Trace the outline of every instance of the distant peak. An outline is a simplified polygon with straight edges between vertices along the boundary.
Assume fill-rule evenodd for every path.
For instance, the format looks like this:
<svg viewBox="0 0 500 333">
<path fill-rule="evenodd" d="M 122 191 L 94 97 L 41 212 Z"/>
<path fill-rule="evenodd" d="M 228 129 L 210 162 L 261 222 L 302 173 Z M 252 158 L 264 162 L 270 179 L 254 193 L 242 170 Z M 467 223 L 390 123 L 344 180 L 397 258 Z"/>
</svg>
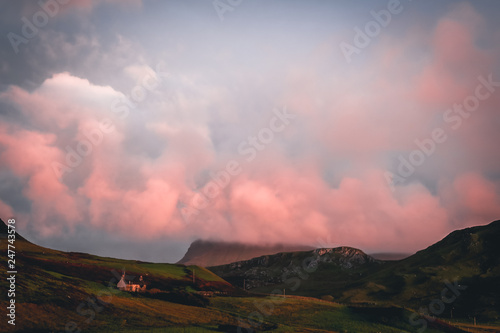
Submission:
<svg viewBox="0 0 500 333">
<path fill-rule="evenodd" d="M 315 248 L 303 245 L 283 244 L 251 244 L 247 243 L 207 240 L 198 239 L 192 242 L 184 257 L 177 263 L 186 265 L 215 266 L 238 261 L 246 260 L 265 255 L 275 254 L 281 252 L 309 251 Z"/>
</svg>

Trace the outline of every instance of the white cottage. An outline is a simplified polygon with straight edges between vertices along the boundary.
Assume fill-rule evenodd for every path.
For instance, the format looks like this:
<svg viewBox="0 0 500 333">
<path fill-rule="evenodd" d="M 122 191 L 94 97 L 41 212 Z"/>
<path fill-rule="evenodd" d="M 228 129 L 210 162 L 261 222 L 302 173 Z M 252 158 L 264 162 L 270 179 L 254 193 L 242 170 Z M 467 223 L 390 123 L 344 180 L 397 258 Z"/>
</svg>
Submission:
<svg viewBox="0 0 500 333">
<path fill-rule="evenodd" d="M 117 285 L 118 289 L 125 291 L 134 292 L 144 292 L 146 289 L 146 285 L 143 280 L 143 279 L 142 275 L 141 277 L 140 275 L 139 284 L 133 283 L 130 281 L 128 281 L 128 285 L 125 281 L 125 273 L 124 273 L 121 278 Z"/>
</svg>

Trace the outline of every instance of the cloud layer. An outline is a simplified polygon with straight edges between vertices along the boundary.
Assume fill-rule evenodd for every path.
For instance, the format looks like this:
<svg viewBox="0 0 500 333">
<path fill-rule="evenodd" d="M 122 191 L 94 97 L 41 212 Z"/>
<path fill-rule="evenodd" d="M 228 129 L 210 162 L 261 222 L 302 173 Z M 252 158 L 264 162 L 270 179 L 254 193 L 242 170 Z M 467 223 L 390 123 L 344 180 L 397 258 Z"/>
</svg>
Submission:
<svg viewBox="0 0 500 333">
<path fill-rule="evenodd" d="M 68 10 L 28 45 L 46 55 L 56 49 L 55 59 L 64 59 L 64 64 L 53 65 L 39 84 L 22 84 L 14 77 L 0 94 L 0 151 L 1 169 L 0 215 L 17 217 L 21 230 L 38 240 L 78 239 L 78 235 L 150 244 L 206 238 L 261 243 L 282 242 L 320 245 L 328 241 L 332 246 L 349 245 L 369 251 L 415 251 L 433 243 L 455 229 L 489 222 L 500 217 L 500 173 L 499 138 L 500 74 L 499 34 L 485 33 L 492 21 L 469 3 L 449 6 L 427 28 L 397 18 L 349 65 L 344 59 L 338 43 L 352 38 L 354 22 L 364 25 L 363 20 L 344 23 L 344 30 L 321 26 L 321 34 L 309 40 L 307 26 L 297 40 L 265 40 L 266 33 L 280 34 L 265 17 L 261 32 L 248 31 L 236 21 L 236 31 L 228 32 L 215 25 L 198 34 L 213 34 L 207 43 L 203 37 L 188 39 L 192 31 L 176 22 L 167 23 L 183 32 L 175 39 L 177 29 L 166 34 L 165 48 L 158 42 L 155 17 L 148 17 L 153 33 L 148 38 L 139 31 L 95 32 L 89 18 L 96 14 L 94 1 L 81 1 L 82 13 Z M 456 111 L 455 105 L 468 105 L 480 84 L 486 97 L 471 111 Z M 73 35 L 55 24 L 73 16 L 81 18 Z M 148 6 L 134 2 L 131 10 L 142 11 L 132 22 L 147 22 Z M 234 12 L 234 19 L 249 20 L 255 8 L 249 5 L 247 18 L 243 6 Z M 171 254 L 157 253 L 146 258 L 161 261 L 175 260 Z M 409 161 L 412 173 L 401 175 L 403 161 Z M 440 129 L 441 142 L 432 141 L 434 130 Z M 418 16 L 418 10 L 408 10 L 399 15 Z M 68 60 L 81 54 L 80 63 Z M 16 189 L 6 179 L 15 179 Z"/>
</svg>

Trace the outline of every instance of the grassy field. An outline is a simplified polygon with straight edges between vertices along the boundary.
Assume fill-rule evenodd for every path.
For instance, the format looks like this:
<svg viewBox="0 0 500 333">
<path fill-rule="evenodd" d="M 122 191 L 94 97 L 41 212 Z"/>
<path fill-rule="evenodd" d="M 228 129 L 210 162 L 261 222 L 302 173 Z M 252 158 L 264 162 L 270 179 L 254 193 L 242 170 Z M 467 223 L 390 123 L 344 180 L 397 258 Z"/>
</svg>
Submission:
<svg viewBox="0 0 500 333">
<path fill-rule="evenodd" d="M 18 331 L 41 332 L 63 331 L 67 327 L 70 331 L 99 332 L 220 332 L 222 325 L 262 328 L 262 331 L 283 332 L 364 332 L 369 333 L 386 332 L 391 333 L 416 332 L 418 327 L 411 326 L 407 318 L 411 312 L 397 308 L 362 309 L 320 301 L 289 298 L 278 300 L 274 297 L 212 297 L 210 306 L 202 308 L 124 295 L 116 295 L 109 304 L 99 311 L 101 304 L 97 302 L 97 307 L 92 314 L 90 305 L 79 313 L 77 309 L 62 309 L 56 305 L 24 303 L 18 307 L 19 322 Z M 432 333 L 453 331 L 428 328 L 426 332 Z"/>
</svg>

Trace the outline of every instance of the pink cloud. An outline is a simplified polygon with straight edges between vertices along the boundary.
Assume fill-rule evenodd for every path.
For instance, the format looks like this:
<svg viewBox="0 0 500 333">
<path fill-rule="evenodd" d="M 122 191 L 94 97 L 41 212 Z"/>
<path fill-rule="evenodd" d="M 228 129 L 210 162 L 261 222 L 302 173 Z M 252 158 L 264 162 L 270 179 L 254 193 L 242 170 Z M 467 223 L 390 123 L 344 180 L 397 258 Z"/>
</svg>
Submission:
<svg viewBox="0 0 500 333">
<path fill-rule="evenodd" d="M 32 131 L 28 131 L 11 128 L 1 125 L 0 130 L 0 145 L 4 148 L 0 154 L 0 158 L 7 167 L 17 176 L 27 182 L 23 190 L 24 195 L 33 202 L 32 214 L 42 221 L 34 226 L 40 230 L 42 234 L 46 234 L 48 226 L 43 224 L 54 216 L 58 216 L 65 219 L 70 227 L 79 220 L 79 213 L 78 200 L 70 193 L 65 185 L 56 181 L 50 161 L 60 158 L 60 152 L 52 145 L 56 136 L 49 134 L 44 134 Z M 56 232 L 57 227 L 55 225 L 52 231 Z"/>
<path fill-rule="evenodd" d="M 155 100 L 146 106 L 147 112 L 132 110 L 128 117 L 121 118 L 111 110 L 112 101 L 125 95 L 111 87 L 97 85 L 68 73 L 55 74 L 32 92 L 13 86 L 0 95 L 0 99 L 18 109 L 30 123 L 30 128 L 0 124 L 0 158 L 6 167 L 23 182 L 23 193 L 32 204 L 29 221 L 36 233 L 45 236 L 58 234 L 61 228 L 87 225 L 97 230 L 126 237 L 150 240 L 167 237 L 180 239 L 209 238 L 253 242 L 286 242 L 316 245 L 322 239 L 330 239 L 334 245 L 346 245 L 374 251 L 414 251 L 433 243 L 457 227 L 486 223 L 499 216 L 499 185 L 483 175 L 499 168 L 496 156 L 498 137 L 496 123 L 492 120 L 500 99 L 494 95 L 481 106 L 486 112 L 472 115 L 459 131 L 449 132 L 450 140 L 426 160 L 419 172 L 440 185 L 433 192 L 413 178 L 392 192 L 383 176 L 389 163 L 386 155 L 415 150 L 414 140 L 426 137 L 435 126 L 442 126 L 442 112 L 471 93 L 477 83 L 477 76 L 491 72 L 495 57 L 491 50 L 483 50 L 475 44 L 482 20 L 470 7 L 461 6 L 441 19 L 428 36 L 420 31 L 411 36 L 426 50 L 409 58 L 416 61 L 409 64 L 407 57 L 413 47 L 396 37 L 381 37 L 380 49 L 374 44 L 373 60 L 348 71 L 338 65 L 339 76 L 327 77 L 322 71 L 328 50 L 323 44 L 304 68 L 290 70 L 285 91 L 273 102 L 287 106 L 298 118 L 248 164 L 237 152 L 239 142 L 216 140 L 215 118 L 207 112 L 219 104 L 225 106 L 218 114 L 232 124 L 242 121 L 241 136 L 254 135 L 242 120 L 267 125 L 258 115 L 235 116 L 231 107 L 238 106 L 223 89 L 196 89 L 189 81 L 189 93 L 176 92 L 174 100 Z M 184 222 L 177 207 L 185 203 L 210 180 L 209 173 L 223 170 L 226 160 L 240 160 L 243 172 L 237 176 L 190 221 Z M 96 129 L 103 118 L 111 118 L 115 127 L 60 183 L 50 162 L 65 163 L 65 147 L 86 139 L 85 132 Z M 129 75 L 140 79 L 143 67 L 128 67 Z M 13 215 L 12 208 L 0 200 L 0 211 Z M 455 162 L 453 154 L 467 156 L 471 161 Z M 90 9 L 95 2 L 81 1 L 75 5 Z M 155 143 L 148 146 L 143 141 L 149 134 Z M 142 150 L 143 146 L 152 147 L 153 154 Z"/>
<path fill-rule="evenodd" d="M 453 214 L 451 218 L 454 225 L 461 227 L 474 226 L 472 225 L 482 224 L 481 221 L 488 221 L 497 219 L 500 215 L 500 184 L 489 181 L 479 174 L 474 172 L 469 172 L 459 176 L 451 182 L 442 182 L 440 189 L 443 201 L 449 211 Z"/>
</svg>

